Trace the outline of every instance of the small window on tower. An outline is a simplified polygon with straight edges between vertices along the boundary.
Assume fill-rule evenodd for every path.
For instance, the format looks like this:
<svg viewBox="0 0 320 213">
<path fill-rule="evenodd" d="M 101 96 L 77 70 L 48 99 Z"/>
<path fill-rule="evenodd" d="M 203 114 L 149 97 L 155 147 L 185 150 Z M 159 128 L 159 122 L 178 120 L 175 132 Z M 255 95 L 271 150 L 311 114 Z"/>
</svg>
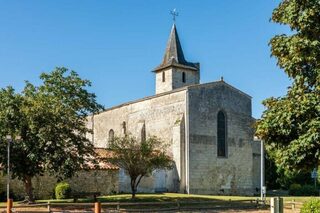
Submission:
<svg viewBox="0 0 320 213">
<path fill-rule="evenodd" d="M 186 76 L 185 72 L 182 72 L 182 82 L 185 83 L 186 83 Z"/>
<path fill-rule="evenodd" d="M 165 71 L 163 71 L 162 74 L 162 82 L 165 82 Z"/>
</svg>

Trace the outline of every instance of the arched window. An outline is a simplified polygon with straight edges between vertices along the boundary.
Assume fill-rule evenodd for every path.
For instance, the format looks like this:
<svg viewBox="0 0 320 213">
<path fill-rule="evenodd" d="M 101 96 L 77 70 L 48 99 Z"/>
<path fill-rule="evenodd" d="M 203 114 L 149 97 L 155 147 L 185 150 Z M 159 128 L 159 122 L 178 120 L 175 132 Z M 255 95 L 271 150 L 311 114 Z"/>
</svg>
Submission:
<svg viewBox="0 0 320 213">
<path fill-rule="evenodd" d="M 182 82 L 185 83 L 186 81 L 186 76 L 185 72 L 182 72 Z"/>
<path fill-rule="evenodd" d="M 227 156 L 227 152 L 226 147 L 227 147 L 226 140 L 227 131 L 226 128 L 226 119 L 225 114 L 221 111 L 218 112 L 217 121 L 217 153 L 219 157 L 225 157 Z"/>
<path fill-rule="evenodd" d="M 107 147 L 109 147 L 109 143 L 113 141 L 114 137 L 114 130 L 112 129 L 110 129 L 108 135 L 108 142 Z"/>
<path fill-rule="evenodd" d="M 123 134 L 126 135 L 127 134 L 127 130 L 126 123 L 127 122 L 123 121 L 122 126 Z"/>
<path fill-rule="evenodd" d="M 165 82 L 165 71 L 163 71 L 162 74 L 162 82 Z"/>
<path fill-rule="evenodd" d="M 143 124 L 141 131 L 141 140 L 142 142 L 146 141 L 146 131 L 145 124 Z"/>
</svg>

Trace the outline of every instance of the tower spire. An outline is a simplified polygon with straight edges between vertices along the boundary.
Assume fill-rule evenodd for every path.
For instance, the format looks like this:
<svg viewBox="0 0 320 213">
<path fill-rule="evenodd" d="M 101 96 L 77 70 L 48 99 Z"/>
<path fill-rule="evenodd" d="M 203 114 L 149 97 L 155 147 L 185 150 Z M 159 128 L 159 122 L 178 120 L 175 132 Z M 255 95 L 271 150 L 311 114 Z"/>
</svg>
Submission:
<svg viewBox="0 0 320 213">
<path fill-rule="evenodd" d="M 163 59 L 160 65 L 152 71 L 155 72 L 156 88 L 156 94 L 170 91 L 178 88 L 195 84 L 198 84 L 200 80 L 200 63 L 193 63 L 186 61 L 181 45 L 175 23 L 173 23 L 170 34 L 165 51 Z M 172 13 L 175 22 L 176 13 L 175 9 Z"/>
<path fill-rule="evenodd" d="M 174 22 L 171 29 L 171 32 L 168 40 L 166 49 L 162 63 L 163 64 L 169 63 L 173 59 L 178 63 L 184 64 L 186 62 L 184 56 L 179 37 L 177 32 L 176 25 Z"/>
<path fill-rule="evenodd" d="M 193 63 L 186 61 L 184 55 L 180 41 L 177 30 L 176 24 L 174 23 L 173 23 L 170 34 L 167 44 L 164 56 L 162 62 L 155 70 L 155 71 L 160 70 L 166 67 L 171 66 L 177 66 L 181 65 L 192 70 L 198 71 L 199 67 L 198 63 Z"/>
</svg>

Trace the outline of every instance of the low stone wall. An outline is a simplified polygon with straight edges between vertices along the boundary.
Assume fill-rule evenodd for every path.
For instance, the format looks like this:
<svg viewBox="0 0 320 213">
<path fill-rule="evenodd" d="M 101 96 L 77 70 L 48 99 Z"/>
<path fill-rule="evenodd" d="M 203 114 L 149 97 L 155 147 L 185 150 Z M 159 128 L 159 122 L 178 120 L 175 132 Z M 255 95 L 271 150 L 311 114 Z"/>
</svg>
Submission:
<svg viewBox="0 0 320 213">
<path fill-rule="evenodd" d="M 113 193 L 118 193 L 119 185 L 119 170 L 92 170 L 88 171 L 81 171 L 77 173 L 74 177 L 70 179 L 64 180 L 69 183 L 73 191 L 82 192 L 101 192 L 101 195 L 105 195 Z M 53 198 L 54 194 L 54 189 L 57 183 L 57 179 L 53 176 L 47 175 L 34 177 L 32 181 L 36 199 L 46 199 Z M 24 196 L 25 194 L 24 186 L 23 182 L 17 179 L 10 180 L 10 188 L 14 194 L 20 196 Z M 1 182 L 1 191 L 6 191 L 6 176 L 0 176 Z"/>
</svg>

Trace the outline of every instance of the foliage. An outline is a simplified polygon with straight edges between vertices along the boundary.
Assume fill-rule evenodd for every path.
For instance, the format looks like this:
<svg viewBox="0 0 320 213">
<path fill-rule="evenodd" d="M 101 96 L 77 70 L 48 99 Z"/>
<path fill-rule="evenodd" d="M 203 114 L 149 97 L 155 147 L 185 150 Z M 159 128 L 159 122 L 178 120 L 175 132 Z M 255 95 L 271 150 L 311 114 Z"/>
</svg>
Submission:
<svg viewBox="0 0 320 213">
<path fill-rule="evenodd" d="M 299 191 L 301 193 L 297 195 L 301 196 L 319 196 L 319 192 L 318 188 L 316 188 L 312 185 L 303 185 Z"/>
<path fill-rule="evenodd" d="M 14 201 L 18 201 L 23 200 L 23 196 L 22 196 L 19 194 L 14 193 L 10 188 L 10 198 L 14 200 Z M 0 190 L 0 202 L 6 202 L 7 200 L 7 192 L 6 190 L 2 190 L 1 192 Z"/>
<path fill-rule="evenodd" d="M 300 184 L 291 184 L 289 190 L 289 195 L 298 196 L 318 196 L 319 194 L 318 189 L 311 185 L 305 185 L 301 186 Z"/>
<path fill-rule="evenodd" d="M 56 199 L 66 199 L 71 198 L 71 189 L 70 185 L 66 182 L 61 182 L 57 184 L 55 188 L 55 195 Z"/>
<path fill-rule="evenodd" d="M 142 178 L 147 176 L 151 174 L 154 170 L 159 169 L 168 169 L 172 167 L 172 162 L 171 158 L 167 155 L 167 145 L 157 137 L 152 136 L 145 140 L 139 141 L 134 137 L 130 135 L 126 135 L 123 137 L 116 137 L 111 141 L 110 148 L 113 152 L 112 156 L 107 160 L 110 162 L 125 170 L 131 179 L 132 198 L 135 198 L 136 191 L 139 184 Z"/>
<path fill-rule="evenodd" d="M 0 138 L 3 142 L 0 143 L 0 163 L 7 169 L 7 161 L 6 154 L 7 144 L 5 140 L 6 135 L 11 135 L 14 140 L 11 143 L 11 172 L 12 178 L 17 178 L 23 181 L 25 186 L 26 192 L 30 200 L 33 200 L 32 184 L 31 179 L 37 175 L 42 175 L 47 171 L 50 175 L 54 175 L 59 179 L 70 177 L 78 170 L 85 167 L 85 162 L 92 158 L 95 154 L 93 144 L 86 138 L 86 134 L 92 131 L 86 127 L 86 119 L 89 114 L 99 111 L 102 107 L 96 103 L 95 95 L 86 90 L 92 84 L 87 80 L 82 80 L 75 71 L 69 71 L 65 68 L 57 68 L 49 74 L 43 73 L 40 77 L 42 84 L 35 86 L 27 81 L 22 93 L 16 93 L 12 87 L 8 87 L 0 90 Z"/>
<path fill-rule="evenodd" d="M 289 195 L 296 195 L 296 192 L 302 188 L 300 184 L 294 183 L 295 184 L 291 184 L 289 188 Z"/>
<path fill-rule="evenodd" d="M 277 58 L 278 65 L 288 76 L 292 80 L 292 84 L 289 88 L 285 96 L 277 98 L 272 97 L 267 99 L 263 102 L 266 108 L 256 126 L 257 129 L 256 134 L 265 141 L 267 150 L 271 154 L 278 168 L 287 171 L 309 171 L 318 165 L 320 156 L 320 59 L 320 1 L 316 0 L 283 0 L 278 7 L 273 11 L 272 20 L 277 23 L 288 25 L 292 31 L 291 35 L 284 34 L 275 36 L 270 42 L 272 56 Z"/>
<path fill-rule="evenodd" d="M 281 188 L 281 184 L 279 182 L 279 178 L 281 177 L 277 171 L 277 167 L 274 162 L 272 158 L 269 157 L 268 153 L 266 153 L 265 156 L 265 180 L 267 189 L 277 189 Z"/>
<path fill-rule="evenodd" d="M 312 199 L 304 203 L 302 207 L 300 212 L 303 213 L 320 213 L 320 200 L 315 198 Z"/>
<path fill-rule="evenodd" d="M 290 189 L 290 185 L 297 183 L 297 184 L 304 185 L 312 184 L 315 182 L 314 181 L 311 177 L 310 172 L 302 171 L 287 171 L 281 168 L 278 168 L 274 163 L 273 159 L 267 159 L 266 162 L 266 183 L 268 188 L 271 189 Z"/>
</svg>

